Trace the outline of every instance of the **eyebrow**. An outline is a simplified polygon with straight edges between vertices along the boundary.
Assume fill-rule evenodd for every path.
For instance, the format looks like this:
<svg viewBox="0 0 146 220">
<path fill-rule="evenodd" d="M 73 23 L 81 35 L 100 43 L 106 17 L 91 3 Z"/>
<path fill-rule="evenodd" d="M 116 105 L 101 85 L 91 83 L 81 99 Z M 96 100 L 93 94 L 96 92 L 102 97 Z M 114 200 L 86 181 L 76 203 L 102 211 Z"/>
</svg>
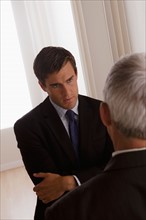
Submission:
<svg viewBox="0 0 146 220">
<path fill-rule="evenodd" d="M 62 83 L 53 83 L 51 84 L 48 85 L 50 86 L 60 85 Z"/>
<path fill-rule="evenodd" d="M 66 80 L 67 81 L 68 81 L 74 78 L 74 75 L 73 75 Z"/>
<path fill-rule="evenodd" d="M 61 83 L 57 82 L 55 83 L 49 84 L 49 86 L 61 85 Z M 65 82 L 66 82 L 74 78 L 74 75 L 72 75 L 72 76 L 68 78 Z"/>
</svg>

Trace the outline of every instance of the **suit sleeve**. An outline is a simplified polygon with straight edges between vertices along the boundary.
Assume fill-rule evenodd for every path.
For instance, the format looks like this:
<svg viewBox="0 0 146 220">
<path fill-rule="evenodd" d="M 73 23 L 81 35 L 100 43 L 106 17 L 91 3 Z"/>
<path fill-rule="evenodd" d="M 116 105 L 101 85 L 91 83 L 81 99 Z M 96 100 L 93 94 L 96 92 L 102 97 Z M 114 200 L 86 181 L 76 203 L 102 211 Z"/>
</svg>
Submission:
<svg viewBox="0 0 146 220">
<path fill-rule="evenodd" d="M 30 125 L 26 125 L 24 121 L 22 124 L 21 120 L 16 122 L 14 126 L 14 130 L 16 137 L 19 149 L 26 169 L 31 179 L 35 185 L 39 183 L 41 179 L 33 177 L 33 173 L 40 172 L 56 172 L 56 168 L 54 162 L 52 158 L 51 152 L 52 151 L 48 152 L 49 147 L 47 150 L 44 146 L 46 145 L 42 142 L 44 141 L 39 134 L 42 131 L 38 132 L 38 130 L 37 125 L 32 121 L 30 121 Z"/>
</svg>

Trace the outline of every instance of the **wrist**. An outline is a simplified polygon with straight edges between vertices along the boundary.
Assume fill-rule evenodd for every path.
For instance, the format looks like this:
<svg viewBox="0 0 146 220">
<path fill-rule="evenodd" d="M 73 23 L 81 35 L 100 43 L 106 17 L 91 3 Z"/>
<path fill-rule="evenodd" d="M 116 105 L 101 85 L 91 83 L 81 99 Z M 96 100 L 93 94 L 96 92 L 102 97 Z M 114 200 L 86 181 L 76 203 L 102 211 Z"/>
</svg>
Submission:
<svg viewBox="0 0 146 220">
<path fill-rule="evenodd" d="M 65 191 L 70 191 L 75 188 L 77 187 L 77 183 L 74 177 L 72 176 L 64 176 L 63 179 L 63 186 L 65 186 Z"/>
</svg>

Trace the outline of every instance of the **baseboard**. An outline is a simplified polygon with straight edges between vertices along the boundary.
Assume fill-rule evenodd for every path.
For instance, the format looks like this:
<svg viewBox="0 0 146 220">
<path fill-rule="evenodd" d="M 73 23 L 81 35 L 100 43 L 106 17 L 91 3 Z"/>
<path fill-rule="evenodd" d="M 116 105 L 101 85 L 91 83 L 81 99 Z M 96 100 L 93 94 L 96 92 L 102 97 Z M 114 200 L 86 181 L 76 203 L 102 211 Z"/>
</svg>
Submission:
<svg viewBox="0 0 146 220">
<path fill-rule="evenodd" d="M 21 160 L 17 160 L 19 161 L 9 162 L 11 163 L 1 164 L 0 166 L 0 170 L 1 172 L 4 171 L 11 169 L 13 169 L 19 167 L 24 166 L 23 161 Z"/>
</svg>

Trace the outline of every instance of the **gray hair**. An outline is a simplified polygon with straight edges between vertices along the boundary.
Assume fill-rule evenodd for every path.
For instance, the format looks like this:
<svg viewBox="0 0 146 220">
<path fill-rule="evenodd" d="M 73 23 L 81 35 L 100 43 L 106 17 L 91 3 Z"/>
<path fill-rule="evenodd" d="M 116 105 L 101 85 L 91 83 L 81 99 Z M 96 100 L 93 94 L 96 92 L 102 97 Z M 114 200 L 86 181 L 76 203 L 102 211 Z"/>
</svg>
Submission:
<svg viewBox="0 0 146 220">
<path fill-rule="evenodd" d="M 108 104 L 112 120 L 113 120 L 116 126 L 124 135 L 128 137 L 132 137 L 142 139 L 146 139 L 146 53 L 135 53 L 134 54 L 128 55 L 122 58 L 117 62 L 115 64 L 112 68 L 107 78 L 104 89 L 103 94 L 104 92 L 104 101 Z"/>
</svg>

